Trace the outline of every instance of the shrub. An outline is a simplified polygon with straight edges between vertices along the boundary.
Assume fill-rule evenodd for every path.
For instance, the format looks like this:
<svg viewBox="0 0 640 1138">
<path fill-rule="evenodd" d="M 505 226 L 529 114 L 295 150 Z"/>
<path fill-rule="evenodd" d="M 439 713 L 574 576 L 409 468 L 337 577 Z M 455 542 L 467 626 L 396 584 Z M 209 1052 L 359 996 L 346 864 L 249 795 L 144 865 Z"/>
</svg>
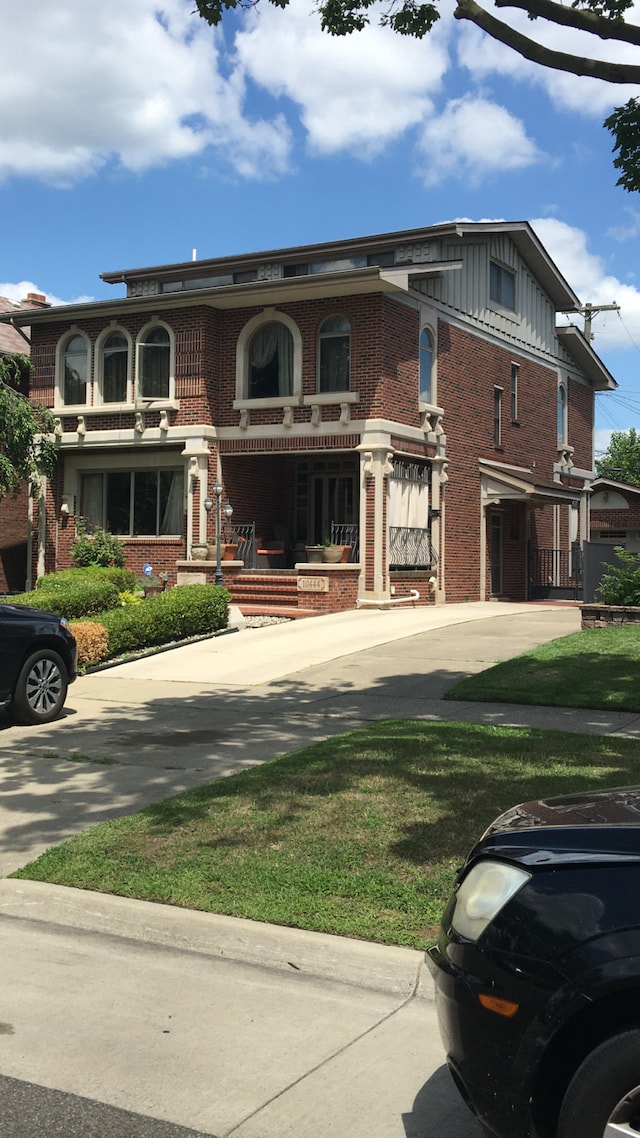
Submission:
<svg viewBox="0 0 640 1138">
<path fill-rule="evenodd" d="M 106 567 L 111 566 L 124 567 L 124 544 L 107 530 L 97 527 L 90 536 L 86 531 L 85 523 L 82 519 L 78 519 L 76 540 L 72 547 L 72 560 L 75 568 L 85 568 L 91 566 L 97 566 Z"/>
<path fill-rule="evenodd" d="M 41 588 L 14 598 L 13 603 L 26 605 L 30 607 L 42 609 L 65 617 L 70 620 L 93 615 L 115 607 L 119 605 L 119 591 L 116 585 L 107 579 L 92 576 L 88 578 L 81 576 L 67 584 L 48 588 Z"/>
<path fill-rule="evenodd" d="M 179 586 L 146 600 L 138 605 L 128 605 L 102 614 L 98 619 L 108 634 L 108 657 L 117 656 L 127 652 L 169 643 L 202 633 L 213 632 L 225 627 L 227 623 L 230 594 L 222 587 L 206 585 Z"/>
<path fill-rule="evenodd" d="M 90 566 L 85 568 L 66 570 L 50 574 L 38 579 L 35 586 L 37 590 L 50 591 L 73 586 L 80 580 L 85 581 L 106 580 L 115 585 L 119 592 L 132 591 L 135 587 L 135 572 L 124 568 Z"/>
<path fill-rule="evenodd" d="M 99 624 L 84 620 L 84 622 L 71 622 L 71 630 L 76 640 L 78 649 L 78 663 L 82 665 L 94 664 L 104 659 L 108 652 L 108 638 L 106 630 Z"/>
<path fill-rule="evenodd" d="M 119 600 L 122 607 L 137 605 L 141 604 L 143 599 L 139 592 L 135 592 L 126 590 L 119 594 Z"/>
<path fill-rule="evenodd" d="M 603 603 L 611 605 L 640 605 L 640 554 L 635 554 L 628 551 L 623 547 L 615 547 L 615 553 L 620 564 L 609 566 L 596 592 L 597 599 Z"/>
</svg>

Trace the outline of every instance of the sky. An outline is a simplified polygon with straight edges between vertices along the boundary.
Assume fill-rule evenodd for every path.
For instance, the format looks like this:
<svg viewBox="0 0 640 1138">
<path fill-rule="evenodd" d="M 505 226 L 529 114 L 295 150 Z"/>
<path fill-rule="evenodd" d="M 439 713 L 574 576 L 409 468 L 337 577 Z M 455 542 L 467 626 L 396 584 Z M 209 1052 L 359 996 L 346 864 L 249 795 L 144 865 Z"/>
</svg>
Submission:
<svg viewBox="0 0 640 1138">
<path fill-rule="evenodd" d="M 619 383 L 617 392 L 597 395 L 596 453 L 605 449 L 612 431 L 640 427 L 640 197 L 616 186 L 611 137 L 601 124 L 612 109 L 640 91 L 536 67 L 453 15 L 453 2 L 440 0 L 441 20 L 423 41 L 399 36 L 376 22 L 383 5 L 372 7 L 369 28 L 339 39 L 322 32 L 313 0 L 292 0 L 284 11 L 265 0 L 227 15 L 215 30 L 196 15 L 190 0 L 1 0 L 0 19 L 3 65 L 0 74 L 0 199 L 2 223 L 0 294 L 16 301 L 35 290 L 56 304 L 121 296 L 123 289 L 100 281 L 102 272 L 234 254 L 420 227 L 458 219 L 529 221 L 581 301 L 620 307 L 593 318 L 593 346 Z M 597 41 L 570 29 L 550 28 L 502 8 L 496 15 L 555 49 L 638 63 L 638 48 Z"/>
</svg>

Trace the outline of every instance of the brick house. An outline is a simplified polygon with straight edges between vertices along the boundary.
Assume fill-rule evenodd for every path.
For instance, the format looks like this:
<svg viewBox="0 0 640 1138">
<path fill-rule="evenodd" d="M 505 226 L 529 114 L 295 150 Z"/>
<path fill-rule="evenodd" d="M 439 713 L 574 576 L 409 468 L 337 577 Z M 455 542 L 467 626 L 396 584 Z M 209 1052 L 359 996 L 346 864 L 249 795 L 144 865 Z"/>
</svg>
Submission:
<svg viewBox="0 0 640 1138">
<path fill-rule="evenodd" d="M 234 510 L 225 535 L 239 538 L 238 558 L 225 564 L 225 581 L 240 600 L 248 582 L 263 569 L 292 584 L 299 604 L 322 610 L 398 601 L 416 590 L 420 603 L 532 597 L 538 576 L 553 584 L 561 561 L 570 576 L 573 553 L 588 537 L 595 392 L 615 388 L 614 380 L 576 326 L 557 327 L 555 314 L 579 311 L 579 302 L 527 222 L 454 223 L 345 241 L 103 274 L 103 281 L 126 286 L 125 298 L 44 309 L 30 316 L 34 370 L 31 395 L 55 409 L 60 447 L 60 465 L 37 509 L 32 568 L 37 574 L 68 566 L 78 518 L 107 527 L 125 539 L 127 563 L 138 572 L 146 560 L 170 580 L 212 580 L 212 566 L 193 557 L 192 546 L 212 537 L 216 510 L 208 513 L 216 481 Z M 307 563 L 306 547 L 331 537 L 351 547 L 350 563 L 320 567 Z"/>
</svg>

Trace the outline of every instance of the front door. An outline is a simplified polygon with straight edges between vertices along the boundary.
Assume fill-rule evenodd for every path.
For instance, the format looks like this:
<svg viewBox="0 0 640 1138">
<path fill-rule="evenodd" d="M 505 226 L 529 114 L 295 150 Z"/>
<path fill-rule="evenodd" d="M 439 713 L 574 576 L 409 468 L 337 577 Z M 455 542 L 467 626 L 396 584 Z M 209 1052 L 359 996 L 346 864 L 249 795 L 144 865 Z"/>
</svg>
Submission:
<svg viewBox="0 0 640 1138">
<path fill-rule="evenodd" d="M 313 473 L 312 481 L 310 532 L 313 542 L 320 543 L 330 538 L 331 523 L 348 524 L 357 520 L 354 516 L 355 496 L 355 473 L 327 473 Z"/>
</svg>

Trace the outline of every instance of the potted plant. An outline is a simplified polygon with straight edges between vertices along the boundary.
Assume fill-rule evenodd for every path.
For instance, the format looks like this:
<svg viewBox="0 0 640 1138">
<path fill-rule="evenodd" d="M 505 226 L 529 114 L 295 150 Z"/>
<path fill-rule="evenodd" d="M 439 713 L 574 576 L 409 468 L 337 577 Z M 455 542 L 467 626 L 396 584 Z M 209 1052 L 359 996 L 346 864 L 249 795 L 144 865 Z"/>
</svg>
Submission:
<svg viewBox="0 0 640 1138">
<path fill-rule="evenodd" d="M 322 548 L 322 562 L 330 564 L 336 564 L 340 562 L 343 554 L 343 546 L 334 544 L 327 539 Z"/>
<path fill-rule="evenodd" d="M 147 574 L 138 579 L 138 585 L 143 591 L 145 598 L 160 594 L 164 590 L 165 584 L 156 574 Z"/>
<path fill-rule="evenodd" d="M 307 545 L 305 547 L 308 563 L 321 563 L 323 559 L 323 545 Z"/>
<path fill-rule="evenodd" d="M 201 561 L 207 559 L 207 552 L 208 548 L 206 543 L 200 542 L 196 542 L 191 545 L 191 555 L 193 560 Z"/>
</svg>

